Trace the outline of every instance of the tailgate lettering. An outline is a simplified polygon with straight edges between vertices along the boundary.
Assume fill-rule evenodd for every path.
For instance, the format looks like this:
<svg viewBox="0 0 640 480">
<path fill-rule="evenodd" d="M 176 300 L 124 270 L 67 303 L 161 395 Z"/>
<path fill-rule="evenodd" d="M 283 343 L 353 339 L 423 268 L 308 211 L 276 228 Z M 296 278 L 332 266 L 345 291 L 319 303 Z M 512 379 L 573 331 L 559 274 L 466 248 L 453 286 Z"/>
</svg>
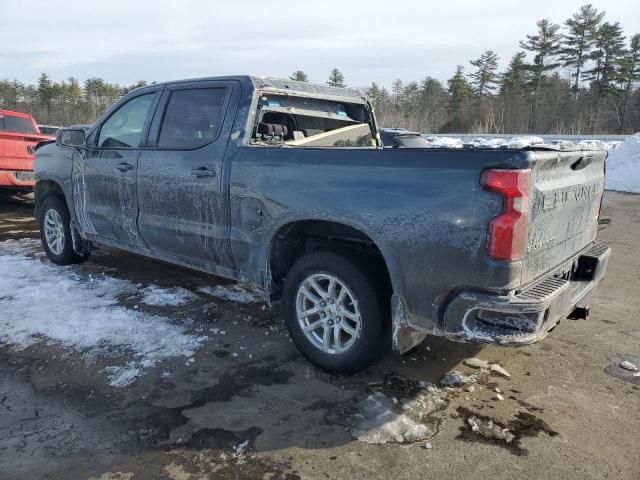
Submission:
<svg viewBox="0 0 640 480">
<path fill-rule="evenodd" d="M 601 193 L 603 182 L 598 181 L 598 182 L 588 185 L 584 185 L 555 190 L 554 192 L 549 193 L 542 195 L 541 206 L 543 211 L 549 211 L 563 206 L 572 201 L 578 202 L 588 200 Z"/>
</svg>

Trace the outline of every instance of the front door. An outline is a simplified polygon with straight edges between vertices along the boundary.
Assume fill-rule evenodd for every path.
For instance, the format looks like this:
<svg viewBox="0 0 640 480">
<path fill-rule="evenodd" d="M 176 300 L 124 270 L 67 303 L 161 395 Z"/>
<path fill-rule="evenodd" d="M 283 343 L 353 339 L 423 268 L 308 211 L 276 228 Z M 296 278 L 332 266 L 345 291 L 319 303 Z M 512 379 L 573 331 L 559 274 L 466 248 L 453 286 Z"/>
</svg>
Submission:
<svg viewBox="0 0 640 480">
<path fill-rule="evenodd" d="M 89 137 L 87 146 L 73 166 L 74 207 L 81 230 L 87 233 L 132 246 L 143 246 L 136 224 L 138 209 L 136 176 L 138 160 L 158 93 L 152 92 L 141 94 L 127 100 L 120 106 L 103 122 L 95 127 Z"/>
<path fill-rule="evenodd" d="M 138 191 L 139 211 L 138 224 L 141 236 L 149 247 L 161 256 L 176 257 L 189 264 L 194 264 L 206 271 L 229 267 L 227 243 L 225 236 L 223 194 L 223 162 L 239 92 L 236 82 L 212 81 L 182 83 L 166 87 L 149 135 L 149 148 L 142 152 L 138 162 Z"/>
</svg>

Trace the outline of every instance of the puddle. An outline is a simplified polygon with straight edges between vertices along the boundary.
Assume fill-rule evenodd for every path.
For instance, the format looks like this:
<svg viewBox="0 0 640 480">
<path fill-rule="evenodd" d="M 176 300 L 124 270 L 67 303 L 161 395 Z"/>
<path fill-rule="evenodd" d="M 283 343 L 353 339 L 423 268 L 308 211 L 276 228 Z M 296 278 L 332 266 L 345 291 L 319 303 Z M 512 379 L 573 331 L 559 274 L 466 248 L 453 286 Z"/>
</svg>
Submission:
<svg viewBox="0 0 640 480">
<path fill-rule="evenodd" d="M 162 405 L 162 401 L 154 402 L 156 411 L 144 418 L 140 425 L 138 440 L 142 444 L 151 446 L 173 444 L 172 433 L 189 422 L 189 418 L 185 415 L 184 411 L 202 407 L 211 402 L 222 402 L 233 401 L 234 397 L 249 397 L 254 395 L 254 388 L 259 386 L 286 385 L 294 374 L 290 371 L 281 369 L 275 364 L 263 366 L 244 366 L 221 375 L 216 385 L 191 392 L 189 400 L 183 405 L 169 407 Z M 198 429 L 188 437 L 177 443 L 184 445 L 193 442 L 201 448 L 223 448 L 219 446 L 236 433 L 228 431 L 228 435 L 223 435 L 223 429 L 212 428 Z M 243 441 L 250 439 L 252 443 L 260 432 L 250 428 L 251 432 L 237 432 L 240 437 L 245 434 Z"/>
<path fill-rule="evenodd" d="M 618 354 L 618 355 L 610 358 L 611 364 L 604 369 L 605 373 L 609 375 L 630 383 L 637 385 L 640 385 L 640 376 L 634 376 L 637 372 L 625 369 L 620 366 L 620 363 L 626 361 L 640 367 L 640 357 L 634 355 L 624 354 Z"/>
<path fill-rule="evenodd" d="M 518 412 L 513 419 L 505 423 L 465 407 L 459 406 L 456 411 L 464 418 L 464 423 L 460 428 L 460 432 L 456 438 L 468 442 L 479 442 L 501 446 L 517 456 L 525 456 L 529 453 L 527 449 L 523 447 L 521 442 L 523 438 L 537 436 L 541 433 L 546 433 L 550 438 L 560 434 L 555 431 L 543 420 L 530 413 Z"/>
</svg>

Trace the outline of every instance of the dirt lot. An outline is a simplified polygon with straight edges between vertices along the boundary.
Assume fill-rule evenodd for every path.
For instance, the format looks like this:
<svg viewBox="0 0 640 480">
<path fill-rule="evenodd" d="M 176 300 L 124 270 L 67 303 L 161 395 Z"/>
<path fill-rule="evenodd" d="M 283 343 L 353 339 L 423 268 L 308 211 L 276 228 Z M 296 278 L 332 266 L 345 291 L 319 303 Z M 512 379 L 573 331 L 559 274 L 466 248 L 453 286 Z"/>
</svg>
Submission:
<svg viewBox="0 0 640 480">
<path fill-rule="evenodd" d="M 131 294 L 118 297 L 118 304 L 104 307 L 121 313 L 135 310 L 179 324 L 187 334 L 210 336 L 192 352 L 149 364 L 128 386 L 112 386 L 107 373 L 109 364 L 128 365 L 127 352 L 109 355 L 108 346 L 96 355 L 40 338 L 20 350 L 0 334 L 0 479 L 186 479 L 225 478 L 253 479 L 576 478 L 640 478 L 640 378 L 617 366 L 624 359 L 640 365 L 640 255 L 640 196 L 607 193 L 599 238 L 614 247 L 607 278 L 591 299 L 592 315 L 588 321 L 564 321 L 542 343 L 517 350 L 455 344 L 432 337 L 404 357 L 390 356 L 369 371 L 353 377 L 334 377 L 316 370 L 295 352 L 277 313 L 258 304 L 225 301 L 198 293 L 181 305 L 147 305 Z M 225 284 L 222 280 L 145 259 L 104 249 L 94 253 L 86 264 L 59 271 L 79 290 L 98 278 L 114 277 L 142 289 L 151 284 L 168 290 L 178 286 L 197 293 L 199 286 Z M 33 239 L 38 237 L 29 198 L 3 199 L 0 208 L 0 255 L 24 246 L 24 266 L 43 262 Z M 511 375 L 510 379 L 462 364 L 471 356 L 501 364 Z M 444 375 L 455 370 L 471 376 L 465 385 L 448 388 L 438 384 Z M 14 292 L 0 290 L 0 320 L 17 315 L 9 310 Z M 415 437 L 404 435 L 407 417 L 421 428 Z M 399 431 L 380 428 L 380 418 Z M 367 423 L 372 412 L 383 414 L 372 423 Z M 47 297 L 45 284 L 38 295 Z"/>
</svg>

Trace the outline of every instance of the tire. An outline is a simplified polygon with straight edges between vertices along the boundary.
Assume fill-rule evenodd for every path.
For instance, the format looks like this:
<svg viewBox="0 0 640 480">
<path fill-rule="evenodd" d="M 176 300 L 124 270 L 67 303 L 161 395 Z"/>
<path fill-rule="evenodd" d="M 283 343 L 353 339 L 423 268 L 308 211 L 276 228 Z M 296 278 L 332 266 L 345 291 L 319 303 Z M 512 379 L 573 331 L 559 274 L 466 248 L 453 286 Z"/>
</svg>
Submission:
<svg viewBox="0 0 640 480">
<path fill-rule="evenodd" d="M 347 253 L 341 254 L 325 251 L 316 251 L 303 256 L 294 263 L 286 276 L 283 292 L 283 307 L 286 324 L 293 342 L 299 350 L 310 362 L 323 369 L 334 373 L 349 374 L 358 372 L 372 365 L 389 351 L 391 344 L 389 334 L 389 300 L 380 286 L 379 276 L 375 270 L 368 268 L 368 263 L 356 254 Z M 319 310 L 299 319 L 298 312 L 313 312 L 314 308 Z M 333 292 L 329 292 L 332 277 L 334 281 Z M 314 282 L 324 294 L 312 286 Z M 329 328 L 328 343 L 325 338 Z M 302 327 L 308 327 L 306 334 Z M 354 316 L 361 321 L 354 320 Z"/>
<path fill-rule="evenodd" d="M 49 196 L 44 201 L 41 210 L 41 217 L 39 221 L 42 245 L 49 260 L 58 265 L 66 265 L 83 262 L 88 256 L 88 254 L 82 255 L 77 254 L 73 249 L 71 229 L 70 224 L 70 215 L 67 207 L 63 200 L 55 196 Z M 55 235 L 52 235 L 51 230 L 55 230 Z"/>
</svg>

